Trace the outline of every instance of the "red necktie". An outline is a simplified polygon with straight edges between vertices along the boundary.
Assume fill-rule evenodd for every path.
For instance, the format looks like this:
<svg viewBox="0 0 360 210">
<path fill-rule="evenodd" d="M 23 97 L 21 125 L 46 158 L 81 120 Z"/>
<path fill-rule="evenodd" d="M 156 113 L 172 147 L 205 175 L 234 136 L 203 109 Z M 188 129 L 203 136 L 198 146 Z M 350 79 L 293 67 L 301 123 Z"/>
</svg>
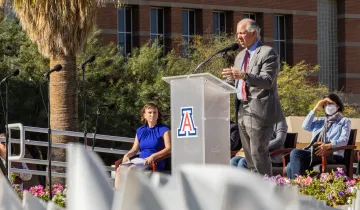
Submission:
<svg viewBox="0 0 360 210">
<path fill-rule="evenodd" d="M 248 66 L 250 58 L 250 53 L 246 50 L 243 62 L 244 72 L 247 73 L 248 71 Z M 242 98 L 245 102 L 247 99 L 246 87 L 246 83 L 244 80 L 242 83 Z"/>
</svg>

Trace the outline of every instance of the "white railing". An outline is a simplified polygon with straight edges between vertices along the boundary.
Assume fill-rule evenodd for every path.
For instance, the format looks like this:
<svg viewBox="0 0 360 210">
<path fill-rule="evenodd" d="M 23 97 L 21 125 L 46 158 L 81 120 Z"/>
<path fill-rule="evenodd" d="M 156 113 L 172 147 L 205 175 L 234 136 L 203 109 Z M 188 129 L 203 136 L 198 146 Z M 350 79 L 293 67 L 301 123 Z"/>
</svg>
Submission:
<svg viewBox="0 0 360 210">
<path fill-rule="evenodd" d="M 25 145 L 30 145 L 48 147 L 48 142 L 42 141 L 37 141 L 25 139 L 25 132 L 43 133 L 47 134 L 48 130 L 47 128 L 43 128 L 24 126 L 20 123 L 16 123 L 14 124 L 9 124 L 9 144 L 7 147 L 8 151 L 11 151 L 11 143 L 20 144 L 20 154 L 14 156 L 9 154 L 9 167 L 11 164 L 11 162 L 17 162 L 33 164 L 40 165 L 48 165 L 48 160 L 34 159 L 28 158 L 24 158 L 25 154 Z M 131 143 L 135 140 L 132 138 L 115 136 L 96 134 L 96 140 L 100 140 Z M 10 179 L 11 172 L 34 174 L 32 175 L 48 176 L 47 171 L 31 170 L 27 170 L 8 167 L 8 175 Z M 84 132 L 78 132 L 58 130 L 52 129 L 51 131 L 53 135 L 59 135 L 84 138 Z M 94 151 L 97 152 L 112 154 L 117 154 L 122 155 L 127 153 L 127 150 L 121 150 L 112 148 L 108 148 L 94 147 Z M 54 166 L 67 167 L 67 162 L 52 161 L 51 163 L 53 167 Z M 20 139 L 11 138 L 11 130 L 18 130 L 20 133 Z M 57 143 L 52 143 L 52 148 L 67 148 L 67 144 Z M 65 173 L 52 172 L 52 176 L 59 177 L 66 177 Z M 111 166 L 105 166 L 106 171 L 113 171 L 116 169 Z M 94 138 L 94 133 L 87 133 L 87 138 Z M 0 138 L 0 142 L 4 142 L 7 140 L 4 138 Z M 92 146 L 87 146 L 87 150 L 92 150 Z"/>
</svg>

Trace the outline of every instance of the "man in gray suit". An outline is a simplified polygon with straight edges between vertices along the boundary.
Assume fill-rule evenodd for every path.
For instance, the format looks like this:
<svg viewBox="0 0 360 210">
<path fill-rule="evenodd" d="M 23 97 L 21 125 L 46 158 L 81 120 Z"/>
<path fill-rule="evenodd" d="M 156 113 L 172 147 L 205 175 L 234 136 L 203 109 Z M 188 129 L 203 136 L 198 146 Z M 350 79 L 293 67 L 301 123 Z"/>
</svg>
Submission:
<svg viewBox="0 0 360 210">
<path fill-rule="evenodd" d="M 260 29 L 256 22 L 250 19 L 243 19 L 237 25 L 237 39 L 240 45 L 245 48 L 236 57 L 234 67 L 223 69 L 222 75 L 238 89 L 235 106 L 238 119 L 241 141 L 243 146 L 248 168 L 261 174 L 272 175 L 271 161 L 269 155 L 269 142 L 271 138 L 274 124 L 284 119 L 278 95 L 277 84 L 277 76 L 280 69 L 279 55 L 270 46 L 264 46 L 260 39 Z"/>
</svg>

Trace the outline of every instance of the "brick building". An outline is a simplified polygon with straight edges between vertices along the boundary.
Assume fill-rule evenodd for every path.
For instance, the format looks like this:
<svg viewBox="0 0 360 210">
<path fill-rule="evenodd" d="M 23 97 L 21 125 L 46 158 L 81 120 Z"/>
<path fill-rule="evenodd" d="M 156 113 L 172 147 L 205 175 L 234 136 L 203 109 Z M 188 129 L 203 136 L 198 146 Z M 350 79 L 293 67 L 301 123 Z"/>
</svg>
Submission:
<svg viewBox="0 0 360 210">
<path fill-rule="evenodd" d="M 172 47 L 175 41 L 180 39 L 187 40 L 194 34 L 198 34 L 206 36 L 222 32 L 235 33 L 237 22 L 244 17 L 249 17 L 256 20 L 262 29 L 261 35 L 265 44 L 272 46 L 277 50 L 283 60 L 290 64 L 294 64 L 303 60 L 314 65 L 319 63 L 320 67 L 317 80 L 327 85 L 332 90 L 342 90 L 351 94 L 352 98 L 360 102 L 360 72 L 357 68 L 357 57 L 360 53 L 360 35 L 357 31 L 360 27 L 360 0 L 305 0 L 301 1 L 289 0 L 200 0 L 179 0 L 175 1 L 167 0 L 123 0 L 127 6 L 123 8 L 115 8 L 113 1 L 109 1 L 108 5 L 98 10 L 98 26 L 102 31 L 101 37 L 106 43 L 111 41 L 123 47 L 125 53 L 129 53 L 133 47 L 137 47 L 150 40 L 154 40 L 159 37 L 164 37 L 165 51 Z"/>
</svg>

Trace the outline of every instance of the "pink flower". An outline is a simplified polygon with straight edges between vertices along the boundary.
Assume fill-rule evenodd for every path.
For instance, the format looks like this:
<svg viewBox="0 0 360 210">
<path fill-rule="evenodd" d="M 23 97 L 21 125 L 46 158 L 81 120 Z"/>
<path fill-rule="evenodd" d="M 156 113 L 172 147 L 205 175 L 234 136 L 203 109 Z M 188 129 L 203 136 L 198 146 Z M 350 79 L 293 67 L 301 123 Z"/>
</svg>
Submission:
<svg viewBox="0 0 360 210">
<path fill-rule="evenodd" d="M 312 178 L 309 176 L 308 176 L 305 181 L 305 185 L 310 185 L 312 181 Z"/>
<path fill-rule="evenodd" d="M 330 177 L 330 174 L 328 173 L 322 173 L 320 176 L 320 182 L 325 182 L 329 181 Z"/>
<path fill-rule="evenodd" d="M 351 181 L 347 181 L 346 184 L 348 186 L 354 186 L 356 184 L 356 180 L 349 180 Z"/>
</svg>

